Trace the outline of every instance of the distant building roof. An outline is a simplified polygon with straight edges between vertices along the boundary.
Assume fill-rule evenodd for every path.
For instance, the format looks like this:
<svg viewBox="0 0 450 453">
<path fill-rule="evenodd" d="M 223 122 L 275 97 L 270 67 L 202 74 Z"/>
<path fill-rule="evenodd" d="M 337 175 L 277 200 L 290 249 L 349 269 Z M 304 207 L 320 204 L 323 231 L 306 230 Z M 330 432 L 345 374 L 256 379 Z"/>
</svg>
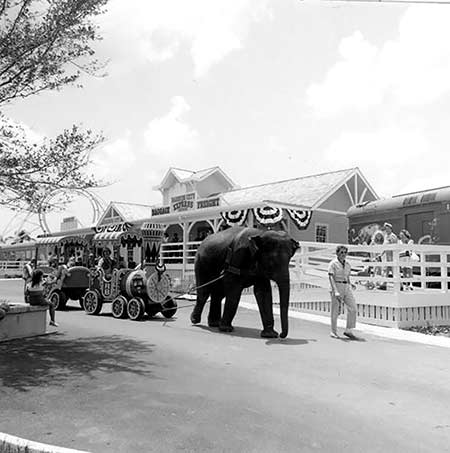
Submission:
<svg viewBox="0 0 450 453">
<path fill-rule="evenodd" d="M 151 205 L 138 204 L 134 203 L 118 202 L 115 201 L 111 203 L 115 209 L 121 214 L 124 220 L 132 222 L 132 221 L 145 219 L 151 216 Z"/>
<path fill-rule="evenodd" d="M 246 203 L 250 201 L 259 202 L 263 200 L 271 200 L 303 206 L 306 208 L 316 208 L 341 185 L 349 178 L 360 170 L 355 168 L 307 176 L 249 187 L 232 190 L 223 194 L 223 201 L 231 206 Z"/>
<path fill-rule="evenodd" d="M 230 187 L 236 187 L 236 185 L 223 171 L 220 167 L 216 166 L 210 168 L 194 171 L 183 169 L 175 168 L 171 167 L 167 172 L 162 181 L 159 185 L 154 187 L 155 190 L 160 190 L 168 187 L 172 184 L 171 179 L 174 178 L 179 181 L 177 182 L 183 183 L 191 181 L 201 181 L 205 179 L 211 175 L 215 173 L 219 174 L 226 180 Z"/>
</svg>

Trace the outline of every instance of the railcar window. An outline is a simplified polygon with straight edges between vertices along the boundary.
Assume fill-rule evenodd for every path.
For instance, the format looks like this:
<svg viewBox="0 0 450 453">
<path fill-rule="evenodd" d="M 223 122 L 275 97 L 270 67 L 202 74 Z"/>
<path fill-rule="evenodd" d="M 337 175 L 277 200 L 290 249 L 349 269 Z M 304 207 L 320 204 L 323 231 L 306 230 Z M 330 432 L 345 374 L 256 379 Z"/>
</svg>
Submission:
<svg viewBox="0 0 450 453">
<path fill-rule="evenodd" d="M 406 197 L 403 202 L 403 206 L 412 205 L 417 203 L 417 196 L 409 196 L 411 197 Z"/>
<path fill-rule="evenodd" d="M 421 201 L 422 203 L 435 201 L 437 193 L 435 192 L 433 193 L 428 193 L 423 195 Z"/>
</svg>

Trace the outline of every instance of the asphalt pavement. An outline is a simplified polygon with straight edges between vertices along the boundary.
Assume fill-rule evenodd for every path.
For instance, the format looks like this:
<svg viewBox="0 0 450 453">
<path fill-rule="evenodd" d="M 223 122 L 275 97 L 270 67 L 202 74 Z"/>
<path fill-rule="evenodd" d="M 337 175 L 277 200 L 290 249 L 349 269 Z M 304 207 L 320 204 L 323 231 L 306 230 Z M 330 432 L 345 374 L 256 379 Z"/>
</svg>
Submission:
<svg viewBox="0 0 450 453">
<path fill-rule="evenodd" d="M 235 333 L 223 334 L 204 325 L 192 326 L 189 320 L 190 307 L 180 308 L 173 319 L 167 320 L 160 316 L 139 322 L 112 319 L 107 306 L 101 316 L 88 316 L 73 302 L 67 311 L 56 313 L 60 328 L 52 335 L 0 343 L 0 432 L 48 444 L 94 452 L 313 452 L 437 452 L 450 451 L 450 414 L 448 410 L 450 365 L 448 348 L 388 338 L 369 332 L 361 332 L 362 341 L 336 340 L 329 337 L 327 324 L 292 317 L 289 338 L 285 340 L 266 340 L 259 337 L 261 325 L 258 312 L 240 307 L 235 320 Z M 20 294 L 21 281 L 0 283 L 0 297 L 12 299 Z"/>
</svg>

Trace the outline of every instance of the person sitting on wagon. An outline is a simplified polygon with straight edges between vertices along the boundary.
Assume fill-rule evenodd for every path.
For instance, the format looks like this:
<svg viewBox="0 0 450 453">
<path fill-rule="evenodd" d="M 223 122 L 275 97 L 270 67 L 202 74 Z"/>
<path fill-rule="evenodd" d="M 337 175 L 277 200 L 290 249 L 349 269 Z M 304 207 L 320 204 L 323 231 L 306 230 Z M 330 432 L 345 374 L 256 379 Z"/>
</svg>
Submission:
<svg viewBox="0 0 450 453">
<path fill-rule="evenodd" d="M 111 253 L 110 249 L 106 248 L 105 248 L 102 253 L 102 257 L 99 261 L 97 265 L 98 268 L 103 269 L 105 276 L 106 279 L 111 279 L 113 271 L 116 266 L 116 265 L 115 261 L 111 258 Z"/>
<path fill-rule="evenodd" d="M 68 267 L 65 263 L 64 257 L 61 256 L 59 260 L 59 264 L 53 274 L 55 279 L 57 283 L 57 287 L 61 290 L 65 277 L 71 274 L 69 273 Z"/>
</svg>

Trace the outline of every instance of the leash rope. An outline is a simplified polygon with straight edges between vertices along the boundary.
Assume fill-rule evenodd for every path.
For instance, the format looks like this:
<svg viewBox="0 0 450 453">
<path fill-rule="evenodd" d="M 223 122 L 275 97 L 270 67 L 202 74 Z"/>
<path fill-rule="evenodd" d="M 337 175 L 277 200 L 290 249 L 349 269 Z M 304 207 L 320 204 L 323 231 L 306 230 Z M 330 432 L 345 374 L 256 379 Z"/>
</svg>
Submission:
<svg viewBox="0 0 450 453">
<path fill-rule="evenodd" d="M 224 271 L 222 271 L 220 275 L 216 278 L 210 281 L 198 286 L 189 288 L 186 292 L 182 293 L 185 295 L 188 294 L 188 295 L 192 292 L 209 285 L 223 278 L 224 276 Z M 173 301 L 178 297 L 176 296 L 174 297 L 170 296 L 162 303 L 163 307 L 167 302 Z M 180 306 L 177 306 L 177 309 L 181 309 L 188 308 L 196 305 L 193 302 L 192 304 Z M 164 308 L 160 311 L 162 312 L 172 310 L 176 307 L 172 307 L 170 308 Z"/>
</svg>

